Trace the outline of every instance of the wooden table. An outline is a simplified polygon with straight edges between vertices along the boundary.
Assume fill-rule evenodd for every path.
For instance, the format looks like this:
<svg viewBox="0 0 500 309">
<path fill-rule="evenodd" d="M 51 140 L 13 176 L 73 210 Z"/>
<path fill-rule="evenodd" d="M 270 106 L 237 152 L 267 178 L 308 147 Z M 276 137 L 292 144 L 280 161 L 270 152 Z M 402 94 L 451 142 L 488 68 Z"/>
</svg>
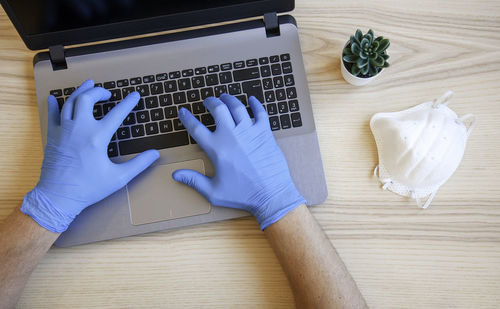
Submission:
<svg viewBox="0 0 500 309">
<path fill-rule="evenodd" d="M 323 205 L 312 208 L 313 213 L 330 237 L 372 308 L 492 308 L 500 305 L 500 159 L 500 147 L 500 2 L 493 0 L 403 1 L 389 0 L 366 1 L 298 0 L 293 14 L 298 21 L 330 196 Z M 19 308 L 98 308 L 229 307 L 287 308 L 293 306 L 293 298 L 288 282 L 263 234 L 252 217 L 171 231 L 160 232 L 64 249 L 52 248 L 34 272 L 19 302 Z M 371 114 L 382 111 L 398 111 L 439 96 L 449 89 L 456 91 L 451 107 L 461 114 L 471 112 L 477 114 L 478 124 L 470 139 L 461 166 L 439 192 L 430 208 L 422 211 L 406 199 L 382 190 L 371 176 L 377 161 L 376 147 L 368 125 Z M 32 70 L 33 52 L 27 50 L 3 11 L 0 15 L 0 82 L 2 94 L 0 108 L 0 220 L 19 206 L 24 194 L 36 184 L 42 159 L 42 152 Z M 371 85 L 361 88 L 350 86 L 340 77 L 339 58 L 343 45 L 357 27 L 365 31 L 372 27 L 376 34 L 391 38 L 391 67 Z"/>
</svg>

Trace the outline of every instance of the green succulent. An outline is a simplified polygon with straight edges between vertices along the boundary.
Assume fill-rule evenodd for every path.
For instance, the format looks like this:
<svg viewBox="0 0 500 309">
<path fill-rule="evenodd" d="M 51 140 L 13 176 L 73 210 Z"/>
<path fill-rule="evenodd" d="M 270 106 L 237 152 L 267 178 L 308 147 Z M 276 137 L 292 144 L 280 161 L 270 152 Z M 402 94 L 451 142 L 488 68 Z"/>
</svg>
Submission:
<svg viewBox="0 0 500 309">
<path fill-rule="evenodd" d="M 359 28 L 354 35 L 350 37 L 349 44 L 343 49 L 343 59 L 346 65 L 346 67 L 354 76 L 361 77 L 371 77 L 377 74 L 384 68 L 389 67 L 387 60 L 389 56 L 386 51 L 390 44 L 389 40 L 384 38 L 381 36 L 375 38 L 374 33 L 371 29 L 365 34 L 363 35 Z"/>
</svg>

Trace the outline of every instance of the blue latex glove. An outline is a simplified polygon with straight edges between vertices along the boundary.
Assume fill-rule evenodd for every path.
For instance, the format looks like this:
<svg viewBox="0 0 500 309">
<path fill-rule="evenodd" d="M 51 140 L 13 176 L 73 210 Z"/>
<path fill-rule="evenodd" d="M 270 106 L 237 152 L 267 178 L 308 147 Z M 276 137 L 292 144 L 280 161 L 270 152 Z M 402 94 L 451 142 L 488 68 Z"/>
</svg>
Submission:
<svg viewBox="0 0 500 309">
<path fill-rule="evenodd" d="M 273 136 L 267 114 L 261 103 L 254 97 L 249 98 L 249 103 L 255 116 L 255 124 L 250 118 L 245 106 L 235 97 L 228 95 L 221 95 L 220 100 L 212 97 L 205 100 L 204 104 L 215 119 L 217 129 L 213 133 L 202 124 L 186 109 L 181 109 L 178 116 L 189 133 L 206 153 L 213 163 L 215 170 L 215 175 L 212 179 L 192 170 L 178 170 L 173 173 L 173 178 L 192 187 L 206 198 L 212 205 L 242 209 L 250 212 L 257 220 L 262 230 L 279 220 L 288 213 L 300 205 L 306 203 L 305 199 L 299 194 L 291 178 L 286 161 Z"/>
<path fill-rule="evenodd" d="M 110 99 L 110 91 L 98 87 L 94 88 L 94 82 L 90 79 L 81 85 L 66 101 L 60 114 L 56 99 L 52 96 L 48 96 L 48 124 L 47 141 L 40 179 L 36 187 L 25 196 L 21 209 L 23 213 L 30 216 L 43 227 L 53 232 L 59 233 L 65 231 L 74 218 L 85 208 L 103 199 L 121 188 L 155 161 L 160 156 L 157 150 L 149 150 L 122 164 L 115 164 L 108 159 L 107 147 L 111 138 L 124 119 L 136 105 L 140 97 L 137 92 L 130 93 L 121 103 L 117 105 L 101 120 L 96 120 L 93 116 L 93 105 L 99 101 Z"/>
</svg>

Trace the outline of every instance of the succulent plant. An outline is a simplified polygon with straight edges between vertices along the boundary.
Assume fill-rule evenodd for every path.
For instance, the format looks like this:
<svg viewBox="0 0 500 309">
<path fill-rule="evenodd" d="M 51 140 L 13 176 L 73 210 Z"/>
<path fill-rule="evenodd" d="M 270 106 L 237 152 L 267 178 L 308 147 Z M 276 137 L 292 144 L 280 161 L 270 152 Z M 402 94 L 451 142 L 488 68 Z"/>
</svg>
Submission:
<svg viewBox="0 0 500 309">
<path fill-rule="evenodd" d="M 374 33 L 371 29 L 365 34 L 363 35 L 359 28 L 354 35 L 350 37 L 350 41 L 343 51 L 343 60 L 345 63 L 346 67 L 354 76 L 361 77 L 371 77 L 377 74 L 384 68 L 389 67 L 387 60 L 389 56 L 386 51 L 390 44 L 389 40 L 384 38 L 381 36 L 375 38 Z"/>
</svg>

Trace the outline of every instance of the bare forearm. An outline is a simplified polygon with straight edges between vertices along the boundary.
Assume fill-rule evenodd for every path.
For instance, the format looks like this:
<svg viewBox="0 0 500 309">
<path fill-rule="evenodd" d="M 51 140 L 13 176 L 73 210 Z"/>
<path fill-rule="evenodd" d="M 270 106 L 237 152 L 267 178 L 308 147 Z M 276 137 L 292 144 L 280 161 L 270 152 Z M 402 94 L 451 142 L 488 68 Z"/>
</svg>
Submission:
<svg viewBox="0 0 500 309">
<path fill-rule="evenodd" d="M 57 238 L 59 234 L 48 231 L 39 225 L 29 217 L 25 215 L 18 210 L 16 210 L 0 224 L 0 300 L 0 308 L 13 308 L 17 302 L 30 275 L 38 263 Z"/>
<path fill-rule="evenodd" d="M 268 227 L 265 232 L 290 282 L 298 308 L 367 308 L 367 305 L 353 279 L 325 234 L 304 204 L 288 214 L 279 221 Z"/>
</svg>

